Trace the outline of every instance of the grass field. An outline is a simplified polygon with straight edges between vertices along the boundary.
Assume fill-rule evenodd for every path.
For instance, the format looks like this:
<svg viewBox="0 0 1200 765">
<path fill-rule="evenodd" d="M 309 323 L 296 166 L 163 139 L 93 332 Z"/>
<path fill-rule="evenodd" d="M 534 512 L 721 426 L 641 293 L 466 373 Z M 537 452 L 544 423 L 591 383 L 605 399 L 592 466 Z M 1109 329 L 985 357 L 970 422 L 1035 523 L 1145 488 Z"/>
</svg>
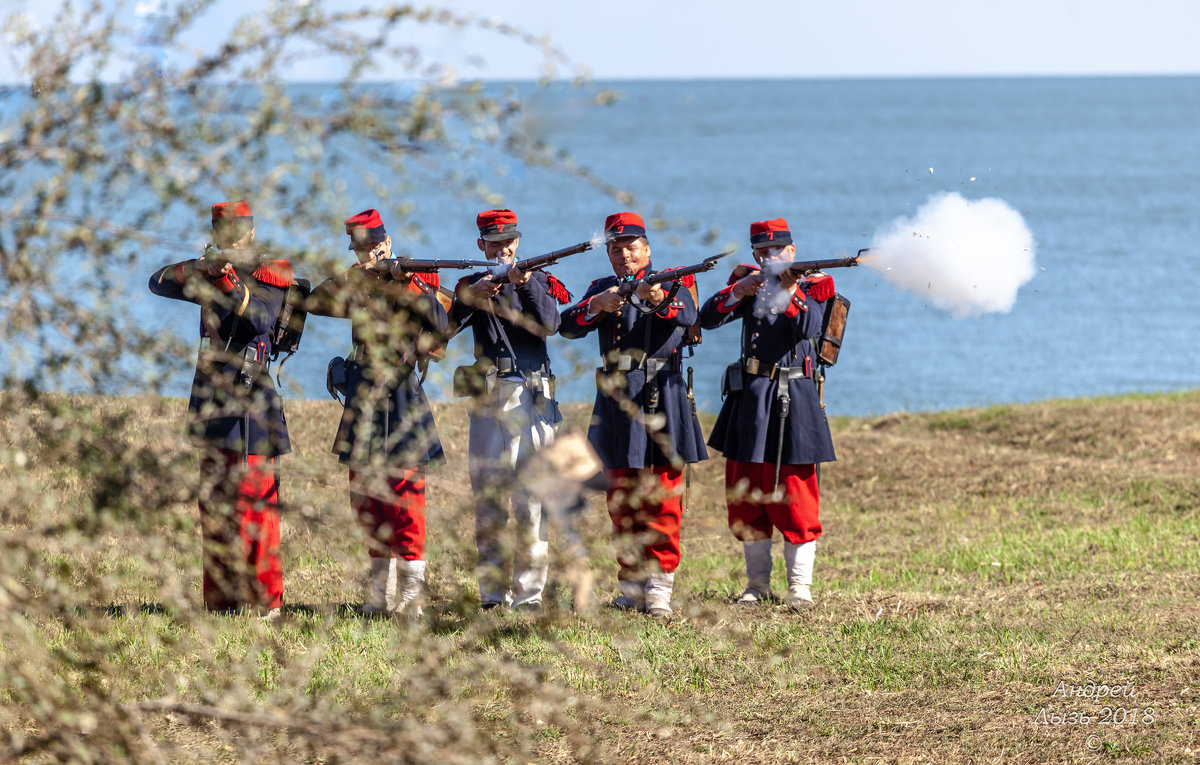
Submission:
<svg viewBox="0 0 1200 765">
<path fill-rule="evenodd" d="M 332 402 L 292 403 L 287 411 L 297 453 L 284 459 L 283 518 L 286 618 L 272 625 L 248 616 L 209 616 L 200 608 L 199 545 L 194 503 L 195 456 L 180 436 L 183 401 L 146 399 L 4 398 L 0 452 L 0 512 L 5 544 L 0 584 L 0 761 L 170 762 L 545 761 L 674 762 L 1197 762 L 1200 750 L 1200 392 L 836 420 L 833 425 L 840 461 L 823 467 L 822 521 L 812 611 L 733 606 L 745 582 L 739 546 L 725 528 L 719 457 L 695 469 L 676 587 L 677 619 L 666 623 L 600 608 L 575 614 L 567 571 L 580 565 L 555 539 L 549 607 L 541 617 L 478 612 L 473 570 L 473 523 L 465 474 L 466 417 L 459 407 L 437 411 L 448 462 L 429 476 L 430 605 L 419 625 L 357 618 L 367 569 L 364 543 L 348 512 L 344 473 L 328 450 L 339 411 Z M 601 603 L 616 593 L 603 498 L 593 497 L 581 529 Z M 587 409 L 568 406 L 566 427 L 582 428 Z M 785 590 L 777 538 L 774 588 Z"/>
</svg>

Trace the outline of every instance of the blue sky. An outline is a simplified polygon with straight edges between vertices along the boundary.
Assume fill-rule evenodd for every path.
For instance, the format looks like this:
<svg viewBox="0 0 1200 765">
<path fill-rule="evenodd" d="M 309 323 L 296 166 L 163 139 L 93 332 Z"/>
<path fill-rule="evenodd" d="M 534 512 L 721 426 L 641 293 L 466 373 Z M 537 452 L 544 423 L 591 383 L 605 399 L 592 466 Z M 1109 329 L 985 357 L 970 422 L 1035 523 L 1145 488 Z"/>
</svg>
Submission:
<svg viewBox="0 0 1200 765">
<path fill-rule="evenodd" d="M 1134 74 L 1200 74 L 1200 46 L 1195 43 L 1195 30 L 1200 27 L 1200 0 L 840 0 L 836 2 L 779 2 L 610 0 L 600 3 L 539 0 L 448 0 L 438 5 L 483 19 L 496 17 L 539 36 L 546 35 L 570 54 L 574 65 L 558 69 L 559 76 L 572 76 L 578 67 L 596 79 L 672 78 Z M 405 41 L 420 45 L 430 57 L 450 63 L 458 73 L 472 78 L 527 79 L 539 76 L 540 54 L 527 46 L 483 30 L 448 31 L 436 25 L 403 26 Z M 216 8 L 201 20 L 188 42 L 193 50 L 210 50 L 235 18 L 287 0 L 218 0 Z M 46 20 L 63 0 L 3 0 L 4 16 L 14 8 Z M 296 66 L 290 78 L 303 80 L 335 78 L 325 62 Z M 14 63 L 8 52 L 0 55 L 0 81 L 14 80 Z M 383 6 L 378 0 L 327 4 L 331 7 Z M 394 69 L 383 61 L 373 78 L 389 80 Z M 131 18 L 134 5 L 148 0 L 130 0 L 124 4 Z M 113 8 L 117 0 L 102 0 Z"/>
</svg>

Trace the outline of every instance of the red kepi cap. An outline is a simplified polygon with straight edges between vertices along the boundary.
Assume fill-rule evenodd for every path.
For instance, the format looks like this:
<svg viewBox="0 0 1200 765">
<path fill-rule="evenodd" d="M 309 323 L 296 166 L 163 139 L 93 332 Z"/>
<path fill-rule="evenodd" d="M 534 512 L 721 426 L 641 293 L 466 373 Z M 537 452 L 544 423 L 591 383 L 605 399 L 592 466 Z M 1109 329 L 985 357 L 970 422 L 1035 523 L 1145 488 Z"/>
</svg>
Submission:
<svg viewBox="0 0 1200 765">
<path fill-rule="evenodd" d="M 232 202 L 223 202 L 212 205 L 212 223 L 216 226 L 219 222 L 228 221 L 232 221 L 239 218 L 250 218 L 252 221 L 252 214 L 251 209 L 247 201 L 243 200 Z"/>
<path fill-rule="evenodd" d="M 479 230 L 479 239 L 490 242 L 506 241 L 518 238 L 522 235 L 517 229 L 518 220 L 516 214 L 510 209 L 501 208 L 488 210 L 479 213 L 477 217 L 477 226 Z"/>
<path fill-rule="evenodd" d="M 750 237 L 752 249 L 775 247 L 782 247 L 793 243 L 787 221 L 783 218 L 753 222 L 750 228 Z"/>
<path fill-rule="evenodd" d="M 254 226 L 250 205 L 244 200 L 230 202 L 222 202 L 213 205 L 211 209 L 211 222 L 214 232 L 218 234 L 221 239 L 232 241 L 238 240 L 245 236 Z"/>
<path fill-rule="evenodd" d="M 605 222 L 605 239 L 607 243 L 616 239 L 630 237 L 646 237 L 646 229 L 642 218 L 638 214 L 630 212 L 620 212 L 608 216 Z"/>
<path fill-rule="evenodd" d="M 345 221 L 346 233 L 350 236 L 351 242 L 349 249 L 353 249 L 367 245 L 380 243 L 386 240 L 387 234 L 378 211 L 374 209 L 368 209 L 353 216 Z"/>
</svg>

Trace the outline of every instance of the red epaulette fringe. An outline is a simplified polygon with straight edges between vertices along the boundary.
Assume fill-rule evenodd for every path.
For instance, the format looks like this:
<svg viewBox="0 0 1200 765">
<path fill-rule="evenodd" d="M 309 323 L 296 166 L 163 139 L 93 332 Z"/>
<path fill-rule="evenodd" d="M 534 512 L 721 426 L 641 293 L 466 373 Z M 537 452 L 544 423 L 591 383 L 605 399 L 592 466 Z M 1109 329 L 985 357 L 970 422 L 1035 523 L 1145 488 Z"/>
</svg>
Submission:
<svg viewBox="0 0 1200 765">
<path fill-rule="evenodd" d="M 440 285 L 439 273 L 436 271 L 430 271 L 426 272 L 416 272 L 414 276 L 432 289 L 437 290 Z"/>
<path fill-rule="evenodd" d="M 262 283 L 282 288 L 290 286 L 293 282 L 293 270 L 290 262 L 284 259 L 264 260 L 255 270 L 252 275 L 254 279 Z"/>
<path fill-rule="evenodd" d="M 833 297 L 835 293 L 834 281 L 830 275 L 823 275 L 814 278 L 809 281 L 807 290 L 809 297 L 819 302 L 822 302 Z"/>
<path fill-rule="evenodd" d="M 547 284 L 548 292 L 560 305 L 564 305 L 572 301 L 572 295 L 562 282 L 552 275 L 547 274 Z"/>
</svg>

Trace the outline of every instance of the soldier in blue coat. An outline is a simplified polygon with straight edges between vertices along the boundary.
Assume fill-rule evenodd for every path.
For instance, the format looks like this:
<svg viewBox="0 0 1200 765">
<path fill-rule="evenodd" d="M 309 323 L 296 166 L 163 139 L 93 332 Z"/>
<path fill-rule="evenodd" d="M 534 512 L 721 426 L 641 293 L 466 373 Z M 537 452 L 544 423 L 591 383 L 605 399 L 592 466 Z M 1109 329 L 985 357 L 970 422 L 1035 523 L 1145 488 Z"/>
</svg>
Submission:
<svg viewBox="0 0 1200 765">
<path fill-rule="evenodd" d="M 228 611 L 246 607 L 264 609 L 269 617 L 277 616 L 282 603 L 282 566 L 279 558 L 280 534 L 278 507 L 279 477 L 277 458 L 291 450 L 281 402 L 269 372 L 270 336 L 292 279 L 292 269 L 287 260 L 268 259 L 253 247 L 255 232 L 250 204 L 243 200 L 212 206 L 213 244 L 208 245 L 204 257 L 162 267 L 149 278 L 149 290 L 159 296 L 199 304 L 201 344 L 188 407 L 190 436 L 202 448 L 199 503 L 202 534 L 203 598 L 207 610 Z"/>
<path fill-rule="evenodd" d="M 391 259 L 391 240 L 377 211 L 370 208 L 344 222 L 358 262 L 342 274 L 323 281 L 310 295 L 310 313 L 352 320 L 353 351 L 345 361 L 346 399 L 333 450 L 348 467 L 352 510 L 368 536 L 371 591 L 363 610 L 366 614 L 420 614 L 425 581 L 425 465 L 444 459 L 432 412 L 416 371 L 419 362 L 443 342 L 448 314 L 437 299 L 437 272 L 412 274 Z"/>
<path fill-rule="evenodd" d="M 559 305 L 570 301 L 569 293 L 556 278 L 542 271 L 522 272 L 514 265 L 521 235 L 516 214 L 510 209 L 491 209 L 477 215 L 478 249 L 503 272 L 503 279 L 488 273 L 471 274 L 459 280 L 450 312 L 450 327 L 472 329 L 475 365 L 459 368 L 459 395 L 472 395 L 467 464 L 475 500 L 478 563 L 477 572 L 482 608 L 539 608 L 548 573 L 548 536 L 542 501 L 519 474 L 518 465 L 553 441 L 561 417 L 555 400 L 546 339 L 559 329 Z M 506 533 L 511 505 L 515 528 L 510 543 Z"/>
<path fill-rule="evenodd" d="M 741 357 L 727 369 L 723 387 L 725 400 L 708 443 L 726 456 L 726 479 L 729 526 L 735 537 L 743 542 L 749 584 L 738 603 L 753 604 L 770 599 L 771 545 L 774 528 L 783 535 L 788 587 L 787 603 L 796 608 L 812 604 L 811 589 L 816 540 L 821 533 L 817 463 L 835 460 L 832 439 L 816 385 L 816 341 L 821 332 L 825 302 L 834 295 L 833 280 L 824 273 L 802 281 L 785 268 L 797 254 L 786 221 L 781 218 L 751 224 L 751 243 L 757 266 L 738 266 L 726 287 L 705 302 L 700 313 L 703 328 L 714 329 L 736 319 L 741 321 Z"/>
<path fill-rule="evenodd" d="M 588 439 L 602 461 L 609 481 L 608 506 L 618 550 L 620 595 L 612 602 L 617 608 L 643 610 L 657 617 L 669 617 L 675 570 L 679 562 L 683 465 L 707 459 L 702 432 L 689 402 L 681 368 L 683 340 L 687 329 L 697 320 L 697 307 L 688 289 L 667 290 L 638 281 L 655 272 L 651 264 L 651 251 L 642 217 L 628 211 L 608 216 L 605 225 L 607 251 L 614 276 L 599 279 L 591 284 L 580 302 L 563 312 L 560 335 L 574 339 L 595 331 L 598 337 L 602 366 L 597 372 L 597 393 Z"/>
</svg>

